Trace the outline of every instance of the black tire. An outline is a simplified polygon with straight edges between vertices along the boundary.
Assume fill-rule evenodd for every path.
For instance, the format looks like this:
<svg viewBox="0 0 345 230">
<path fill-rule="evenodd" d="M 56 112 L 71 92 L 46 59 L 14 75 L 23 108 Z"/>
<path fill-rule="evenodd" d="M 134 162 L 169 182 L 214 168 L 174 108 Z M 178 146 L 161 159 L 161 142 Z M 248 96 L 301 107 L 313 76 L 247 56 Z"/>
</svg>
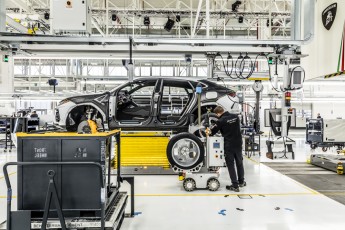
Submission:
<svg viewBox="0 0 345 230">
<path fill-rule="evenodd" d="M 88 120 L 86 113 L 86 107 L 84 106 L 79 106 L 72 109 L 72 110 L 68 115 L 66 119 L 66 130 L 70 132 L 77 132 L 80 124 L 81 123 Z M 97 118 L 101 119 L 103 125 L 103 118 L 100 112 L 98 111 L 98 113 Z M 94 109 L 92 116 L 93 117 L 94 115 L 97 111 L 98 110 L 93 107 L 92 106 L 90 107 Z M 74 124 L 70 124 L 70 120 L 69 117 L 73 118 Z"/>
<path fill-rule="evenodd" d="M 318 147 L 314 144 L 310 144 L 310 148 L 312 149 L 316 149 Z"/>
<path fill-rule="evenodd" d="M 199 138 L 194 135 L 190 133 L 181 133 L 174 136 L 172 137 L 167 146 L 167 151 L 166 149 L 167 157 L 167 158 L 172 168 L 184 169 L 185 170 L 193 169 L 201 163 L 203 162 L 205 152 L 203 144 Z M 175 144 L 183 139 L 195 143 L 196 147 L 198 147 L 199 153 L 196 160 L 194 160 L 191 164 L 187 165 L 184 165 L 179 162 L 175 159 L 178 156 L 173 156 L 173 149 Z"/>
<path fill-rule="evenodd" d="M 77 110 L 72 110 L 68 116 L 67 115 L 66 124 L 66 130 L 70 132 L 76 132 L 78 129 L 79 124 L 83 121 L 87 120 L 87 118 L 81 111 Z M 71 116 L 71 117 L 75 123 L 74 124 L 70 124 L 70 121 L 69 116 Z"/>
<path fill-rule="evenodd" d="M 78 126 L 78 130 L 77 128 L 78 133 L 85 133 L 90 134 L 91 132 L 91 128 L 87 120 L 83 120 L 85 121 L 81 121 Z"/>
<path fill-rule="evenodd" d="M 327 152 L 328 148 L 326 147 L 322 147 L 322 151 L 325 152 Z"/>
</svg>

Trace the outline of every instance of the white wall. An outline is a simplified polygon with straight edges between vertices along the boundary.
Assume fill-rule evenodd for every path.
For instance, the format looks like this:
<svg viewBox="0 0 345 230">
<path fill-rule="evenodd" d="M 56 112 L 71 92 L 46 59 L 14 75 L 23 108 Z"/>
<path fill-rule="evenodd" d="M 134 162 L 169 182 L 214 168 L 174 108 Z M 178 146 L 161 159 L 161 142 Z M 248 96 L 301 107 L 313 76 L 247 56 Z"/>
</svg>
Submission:
<svg viewBox="0 0 345 230">
<path fill-rule="evenodd" d="M 302 47 L 302 52 L 309 55 L 309 57 L 303 58 L 301 61 L 302 66 L 306 69 L 306 79 L 309 79 L 337 72 L 339 54 L 344 26 L 345 18 L 345 0 L 318 0 L 316 4 L 315 25 L 315 35 L 314 39 L 311 44 Z M 337 12 L 332 26 L 330 30 L 328 30 L 323 26 L 322 19 L 322 11 L 333 3 L 337 3 Z"/>
<path fill-rule="evenodd" d="M 334 102 L 335 103 L 329 102 L 328 103 L 322 102 L 315 102 L 317 103 L 313 103 L 312 115 L 314 119 L 315 118 L 317 117 L 317 113 L 320 113 L 321 117 L 328 119 L 335 119 L 339 117 L 344 118 L 345 120 L 345 110 L 344 103 L 340 103 Z"/>
</svg>

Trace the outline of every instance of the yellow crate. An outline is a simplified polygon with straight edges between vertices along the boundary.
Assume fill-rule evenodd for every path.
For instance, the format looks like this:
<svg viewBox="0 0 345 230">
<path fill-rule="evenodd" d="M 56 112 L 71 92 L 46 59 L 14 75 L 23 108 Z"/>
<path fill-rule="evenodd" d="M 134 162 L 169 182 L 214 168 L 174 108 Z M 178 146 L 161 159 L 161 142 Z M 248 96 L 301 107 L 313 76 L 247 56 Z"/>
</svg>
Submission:
<svg viewBox="0 0 345 230">
<path fill-rule="evenodd" d="M 166 156 L 166 150 L 169 139 L 171 132 L 122 132 L 121 135 L 121 166 L 130 167 L 138 167 L 153 166 L 158 167 L 169 168 L 170 166 Z M 115 158 L 115 162 L 114 166 L 116 167 L 117 163 Z"/>
</svg>

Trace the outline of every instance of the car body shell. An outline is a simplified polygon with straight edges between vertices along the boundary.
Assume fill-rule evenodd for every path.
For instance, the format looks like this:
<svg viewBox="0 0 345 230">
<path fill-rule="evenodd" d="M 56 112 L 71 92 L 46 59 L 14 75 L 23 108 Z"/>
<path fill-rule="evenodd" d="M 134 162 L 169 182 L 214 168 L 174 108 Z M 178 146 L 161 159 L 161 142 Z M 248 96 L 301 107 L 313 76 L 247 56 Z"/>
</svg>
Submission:
<svg viewBox="0 0 345 230">
<path fill-rule="evenodd" d="M 186 131 L 188 127 L 193 121 L 192 114 L 196 119 L 198 104 L 198 96 L 195 92 L 197 85 L 202 86 L 202 92 L 200 95 L 201 106 L 205 114 L 207 106 L 213 108 L 217 105 L 222 105 L 225 110 L 238 114 L 239 103 L 234 91 L 210 81 L 206 80 L 191 80 L 171 78 L 139 78 L 131 82 L 126 83 L 116 88 L 111 91 L 100 94 L 86 95 L 67 98 L 60 102 L 56 110 L 56 120 L 61 127 L 66 127 L 67 121 L 72 110 L 81 106 L 89 106 L 98 111 L 99 115 L 106 124 L 108 124 L 109 129 L 121 128 L 124 130 L 169 130 Z M 118 93 L 130 84 L 153 84 L 152 81 L 154 81 L 154 91 L 150 97 L 151 105 L 148 118 L 141 121 L 123 121 L 116 119 L 116 115 L 118 107 Z M 189 90 L 193 89 L 193 93 L 189 100 L 188 106 L 183 111 L 178 120 L 172 121 L 164 121 L 159 118 L 163 97 L 163 86 L 166 84 L 174 86 L 184 84 L 188 86 Z"/>
</svg>

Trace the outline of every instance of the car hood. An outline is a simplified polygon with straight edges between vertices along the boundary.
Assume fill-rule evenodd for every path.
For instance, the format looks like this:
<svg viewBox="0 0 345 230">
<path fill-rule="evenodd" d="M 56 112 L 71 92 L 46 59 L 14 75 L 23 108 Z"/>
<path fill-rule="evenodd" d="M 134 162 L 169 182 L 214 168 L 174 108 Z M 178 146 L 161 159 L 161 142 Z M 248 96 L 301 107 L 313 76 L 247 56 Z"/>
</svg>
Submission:
<svg viewBox="0 0 345 230">
<path fill-rule="evenodd" d="M 66 98 L 68 100 L 73 102 L 77 104 L 87 102 L 93 101 L 93 100 L 102 96 L 106 94 L 93 94 L 91 95 L 85 95 L 77 96 Z"/>
</svg>

